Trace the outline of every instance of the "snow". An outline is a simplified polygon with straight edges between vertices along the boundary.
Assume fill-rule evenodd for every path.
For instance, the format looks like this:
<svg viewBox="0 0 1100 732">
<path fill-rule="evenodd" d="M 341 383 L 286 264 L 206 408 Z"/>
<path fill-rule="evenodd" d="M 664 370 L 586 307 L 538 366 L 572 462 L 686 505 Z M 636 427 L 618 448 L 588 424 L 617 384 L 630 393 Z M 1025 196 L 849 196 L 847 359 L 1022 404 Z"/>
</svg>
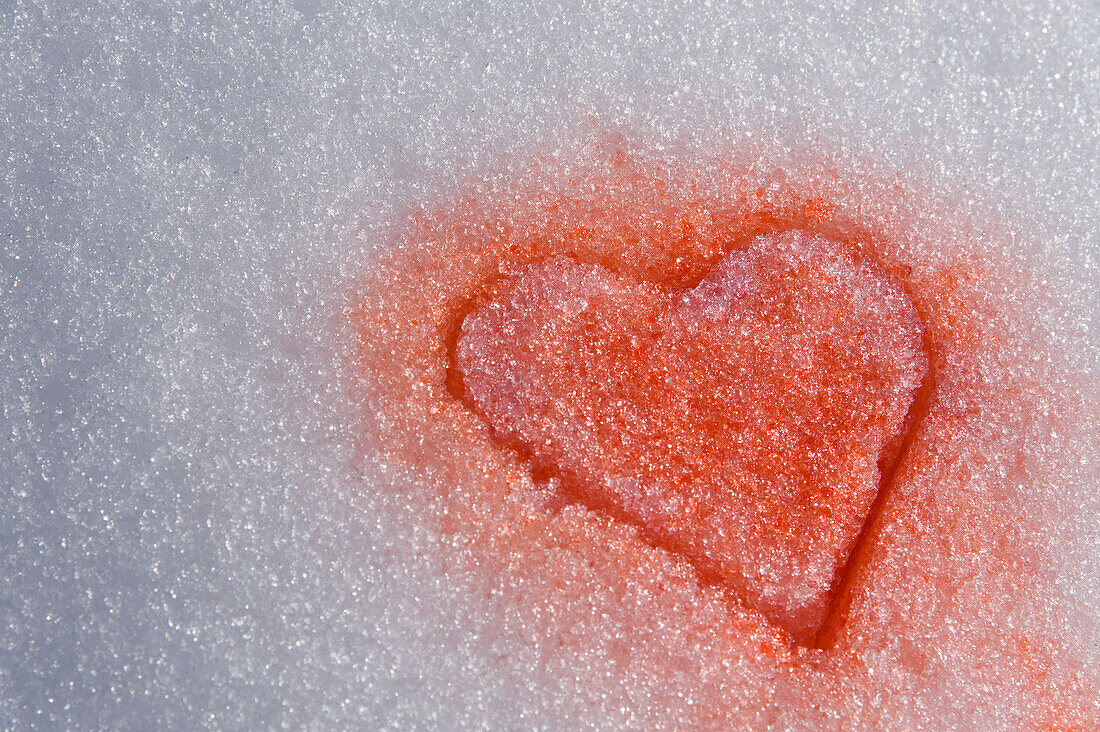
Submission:
<svg viewBox="0 0 1100 732">
<path fill-rule="evenodd" d="M 951 680 L 875 708 L 824 661 L 796 682 L 731 688 L 730 679 L 755 678 L 737 655 L 716 652 L 758 636 L 724 629 L 725 607 L 669 557 L 648 556 L 623 587 L 583 595 L 604 580 L 571 553 L 547 549 L 548 570 L 480 565 L 469 535 L 449 529 L 441 463 L 411 463 L 363 425 L 399 421 L 403 415 L 376 412 L 349 371 L 345 306 L 397 256 L 409 213 L 446 208 L 473 178 L 506 198 L 512 170 L 541 155 L 550 171 L 567 169 L 599 129 L 620 133 L 654 158 L 749 144 L 759 158 L 800 170 L 807 149 L 922 193 L 929 222 L 946 210 L 966 218 L 988 260 L 1026 272 L 1034 308 L 996 332 L 1027 347 L 987 373 L 1000 378 L 1022 363 L 1039 379 L 1023 404 L 1051 413 L 1003 414 L 975 433 L 1000 456 L 1022 439 L 1036 465 L 988 465 L 927 478 L 980 490 L 989 476 L 1023 485 L 1061 560 L 1048 577 L 1051 631 L 1094 685 L 1100 660 L 1100 493 L 1097 489 L 1098 246 L 1100 227 L 1100 22 L 1091 3 L 938 3 L 821 7 L 816 3 L 450 3 L 434 8 L 297 0 L 274 3 L 17 2 L 0 8 L 0 434 L 0 727 L 143 728 L 660 727 L 707 720 L 720 705 L 727 724 L 782 729 L 826 723 L 798 706 L 807 694 L 856 700 L 821 712 L 894 727 L 1023 726 L 1022 710 L 998 695 L 1027 674 L 991 680 L 958 661 L 999 653 L 943 635 L 955 655 L 921 649 Z M 630 531 L 565 507 L 570 536 L 632 547 Z M 966 587 L 1009 632 L 1025 615 L 1003 586 Z M 993 281 L 977 289 L 995 311 L 1019 294 Z M 924 612 L 914 596 L 882 612 Z M 424 432 L 424 453 L 440 448 L 439 430 Z M 904 638 L 867 656 L 901 653 Z M 548 595 L 554 581 L 574 591 Z"/>
</svg>

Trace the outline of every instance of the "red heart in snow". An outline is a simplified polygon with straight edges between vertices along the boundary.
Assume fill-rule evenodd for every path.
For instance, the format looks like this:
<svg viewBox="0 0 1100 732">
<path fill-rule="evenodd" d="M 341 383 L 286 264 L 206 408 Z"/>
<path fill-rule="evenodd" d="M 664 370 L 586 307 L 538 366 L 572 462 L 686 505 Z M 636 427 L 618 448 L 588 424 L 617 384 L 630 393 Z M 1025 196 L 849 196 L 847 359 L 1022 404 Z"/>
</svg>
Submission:
<svg viewBox="0 0 1100 732">
<path fill-rule="evenodd" d="M 909 410 L 927 367 L 918 314 L 903 289 L 851 249 L 826 238 L 796 231 L 765 236 L 730 254 L 693 290 L 675 290 L 623 277 L 601 267 L 557 256 L 509 276 L 493 298 L 465 318 L 455 354 L 469 401 L 503 439 L 517 443 L 541 465 L 550 466 L 569 491 L 589 505 L 635 523 L 651 542 L 689 557 L 705 575 L 724 584 L 797 640 L 811 639 L 826 615 L 832 588 L 860 532 L 879 487 L 879 458 L 897 447 Z"/>
</svg>

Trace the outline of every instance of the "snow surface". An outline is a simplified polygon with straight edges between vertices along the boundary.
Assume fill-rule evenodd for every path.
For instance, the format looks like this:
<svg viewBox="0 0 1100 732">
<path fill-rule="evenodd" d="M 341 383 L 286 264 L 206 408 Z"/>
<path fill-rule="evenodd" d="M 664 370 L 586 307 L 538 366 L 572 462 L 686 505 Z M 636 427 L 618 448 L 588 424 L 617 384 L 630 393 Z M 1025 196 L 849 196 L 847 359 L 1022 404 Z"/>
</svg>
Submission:
<svg viewBox="0 0 1100 732">
<path fill-rule="evenodd" d="M 0 542 L 0 727 L 137 728 L 651 726 L 676 723 L 646 704 L 647 687 L 580 653 L 571 668 L 535 669 L 514 628 L 488 640 L 483 632 L 505 614 L 494 598 L 465 596 L 451 584 L 431 526 L 399 490 L 401 468 L 363 460 L 354 399 L 340 370 L 347 351 L 334 322 L 349 290 L 377 256 L 396 211 L 450 192 L 465 176 L 591 117 L 651 140 L 707 140 L 711 134 L 777 141 L 809 132 L 844 155 L 916 172 L 959 198 L 1017 218 L 1032 234 L 1015 254 L 1035 268 L 1037 287 L 1051 303 L 1048 324 L 1095 395 L 1100 344 L 1100 110 L 1100 19 L 1094 3 L 850 3 L 831 11 L 812 2 L 663 4 L 659 3 L 347 3 L 298 0 L 280 3 L 3 3 L 0 14 Z M 1100 657 L 1100 496 L 1093 488 L 1080 508 L 1058 506 L 1066 563 L 1059 578 L 1083 655 Z M 1081 468 L 1096 475 L 1096 449 Z"/>
</svg>

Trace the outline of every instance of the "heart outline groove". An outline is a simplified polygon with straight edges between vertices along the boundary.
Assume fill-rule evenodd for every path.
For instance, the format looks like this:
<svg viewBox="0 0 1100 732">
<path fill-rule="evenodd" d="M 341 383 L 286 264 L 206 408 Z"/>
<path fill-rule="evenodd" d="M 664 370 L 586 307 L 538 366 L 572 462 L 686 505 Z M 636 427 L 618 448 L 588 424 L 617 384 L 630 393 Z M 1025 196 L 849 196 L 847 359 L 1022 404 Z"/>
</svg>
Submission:
<svg viewBox="0 0 1100 732">
<path fill-rule="evenodd" d="M 447 359 L 446 384 L 449 394 L 485 422 L 496 445 L 519 455 L 529 466 L 533 480 L 546 483 L 554 480 L 558 488 L 558 507 L 574 502 L 635 527 L 640 537 L 651 546 L 678 556 L 692 566 L 701 584 L 725 588 L 731 600 L 759 611 L 787 634 L 797 646 L 831 648 L 846 616 L 851 584 L 861 569 L 861 557 L 872 541 L 885 500 L 906 459 L 915 436 L 929 408 L 935 382 L 935 353 L 917 301 L 908 290 L 905 273 L 878 260 L 875 250 L 860 239 L 793 225 L 748 231 L 722 254 L 720 259 L 694 279 L 665 284 L 632 277 L 634 284 L 692 293 L 728 260 L 763 238 L 790 235 L 822 239 L 904 295 L 914 314 L 918 352 L 924 364 L 910 391 L 910 398 L 894 429 L 881 444 L 873 464 L 878 477 L 849 529 L 843 550 L 835 558 L 812 621 L 786 622 L 776 608 L 763 608 L 746 593 L 744 582 L 731 582 L 729 573 L 682 536 L 641 517 L 635 512 L 589 489 L 593 476 L 565 466 L 562 460 L 532 446 L 530 436 L 518 435 L 494 421 L 467 384 L 467 375 L 460 362 L 461 342 L 467 320 L 498 299 L 523 268 L 544 267 L 551 257 L 528 261 L 491 279 L 475 294 L 455 308 L 444 339 Z M 604 262 L 587 260 L 580 251 L 563 254 L 579 267 L 602 267 L 613 277 L 620 276 Z"/>
</svg>

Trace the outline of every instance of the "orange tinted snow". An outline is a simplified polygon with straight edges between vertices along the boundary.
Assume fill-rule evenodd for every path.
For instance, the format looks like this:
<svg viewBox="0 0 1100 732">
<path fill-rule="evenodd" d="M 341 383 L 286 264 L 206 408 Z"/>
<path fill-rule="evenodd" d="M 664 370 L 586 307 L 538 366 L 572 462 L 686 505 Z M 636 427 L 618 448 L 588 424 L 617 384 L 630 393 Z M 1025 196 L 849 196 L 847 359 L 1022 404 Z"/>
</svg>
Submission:
<svg viewBox="0 0 1100 732">
<path fill-rule="evenodd" d="M 695 289 L 675 291 L 615 276 L 606 269 L 559 258 L 535 266 L 501 284 L 501 294 L 465 317 L 456 359 L 470 406 L 486 417 L 498 435 L 517 446 L 559 481 L 564 494 L 637 525 L 649 542 L 687 558 L 706 581 L 724 585 L 801 642 L 811 642 L 823 622 L 837 574 L 845 564 L 880 487 L 880 461 L 890 473 L 893 457 L 882 453 L 901 439 L 909 409 L 927 371 L 920 320 L 901 287 L 884 279 L 854 252 L 822 238 L 791 232 L 759 239 L 732 253 Z"/>
<path fill-rule="evenodd" d="M 366 452 L 398 471 L 410 505 L 438 535 L 440 571 L 474 595 L 506 598 L 509 616 L 521 617 L 512 642 L 535 647 L 548 668 L 582 651 L 669 700 L 693 698 L 683 723 L 731 726 L 785 718 L 812 725 L 815 719 L 870 725 L 903 719 L 911 696 L 941 695 L 950 683 L 981 689 L 1002 719 L 1020 726 L 1098 719 L 1095 688 L 1068 659 L 1062 639 L 1047 632 L 1048 565 L 1040 546 L 1049 518 L 1030 513 L 1031 501 L 1054 481 L 1034 454 L 1045 438 L 1020 434 L 1021 418 L 1051 412 L 1051 389 L 1012 334 L 1014 318 L 997 294 L 1018 285 L 970 246 L 983 232 L 860 168 L 823 160 L 774 169 L 742 150 L 696 164 L 634 149 L 622 137 L 602 136 L 565 164 L 559 156 L 533 157 L 521 177 L 476 184 L 450 202 L 414 213 L 353 303 Z M 757 266 L 754 286 L 725 282 L 741 299 L 703 291 L 730 261 Z M 1026 654 L 1003 628 L 1025 628 Z M 776 246 L 804 239 L 784 261 Z"/>
</svg>

